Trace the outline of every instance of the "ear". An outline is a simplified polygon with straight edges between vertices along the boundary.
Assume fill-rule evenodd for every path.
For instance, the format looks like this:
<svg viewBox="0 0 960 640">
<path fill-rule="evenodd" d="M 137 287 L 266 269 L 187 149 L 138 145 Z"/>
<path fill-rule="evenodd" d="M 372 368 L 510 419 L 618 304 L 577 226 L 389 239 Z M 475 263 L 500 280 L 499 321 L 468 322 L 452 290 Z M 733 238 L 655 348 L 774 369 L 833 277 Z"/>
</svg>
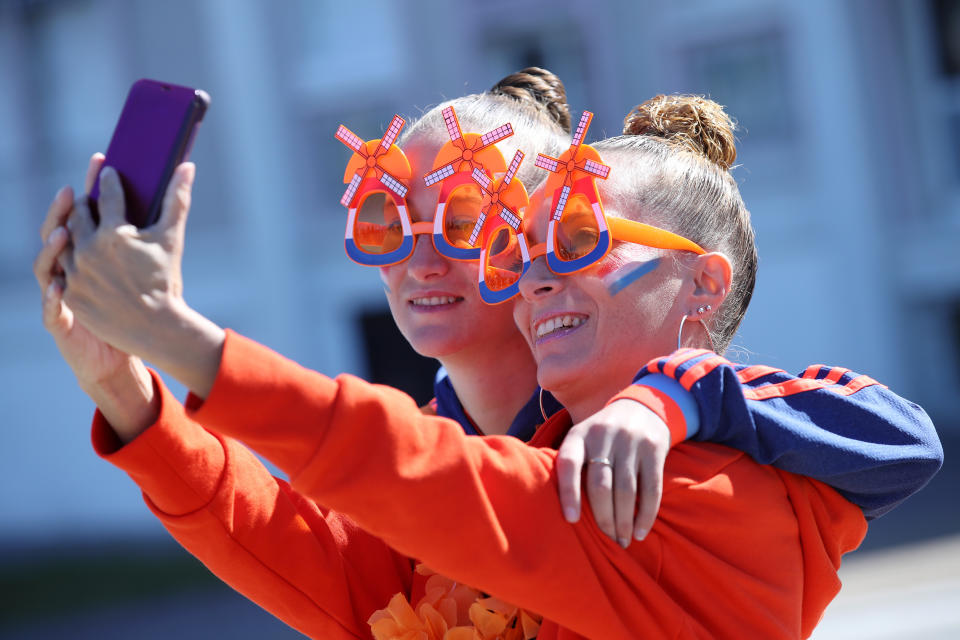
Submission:
<svg viewBox="0 0 960 640">
<path fill-rule="evenodd" d="M 730 292 L 732 281 L 732 264 L 725 254 L 717 252 L 697 256 L 692 266 L 692 275 L 694 287 L 688 299 L 690 307 L 688 312 L 693 318 L 704 319 L 717 310 Z M 706 309 L 704 313 L 697 313 L 700 308 Z"/>
</svg>

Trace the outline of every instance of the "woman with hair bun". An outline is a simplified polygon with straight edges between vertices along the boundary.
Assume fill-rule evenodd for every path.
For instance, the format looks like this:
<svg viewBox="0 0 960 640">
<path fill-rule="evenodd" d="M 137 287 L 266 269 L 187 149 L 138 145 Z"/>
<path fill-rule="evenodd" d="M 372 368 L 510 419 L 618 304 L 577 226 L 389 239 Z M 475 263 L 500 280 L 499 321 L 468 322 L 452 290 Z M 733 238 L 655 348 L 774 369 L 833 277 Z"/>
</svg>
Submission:
<svg viewBox="0 0 960 640">
<path fill-rule="evenodd" d="M 105 342 L 150 359 L 196 392 L 183 409 L 155 377 L 147 377 L 155 398 L 147 421 L 128 439 L 98 414 L 94 443 L 139 481 L 159 518 L 181 540 L 226 522 L 229 536 L 198 541 L 192 552 L 226 571 L 226 579 L 270 610 L 315 637 L 364 637 L 368 616 L 375 637 L 468 637 L 480 628 L 489 637 L 723 637 L 806 637 L 836 591 L 839 555 L 857 546 L 865 531 L 865 513 L 827 485 L 753 462 L 745 453 L 712 444 L 677 443 L 667 460 L 661 517 L 643 542 L 613 544 L 589 511 L 572 525 L 564 518 L 556 492 L 559 459 L 555 448 L 575 420 L 587 419 L 618 393 L 641 404 L 680 441 L 696 420 L 702 433 L 739 441 L 751 455 L 776 455 L 785 467 L 810 465 L 811 448 L 790 449 L 789 439 L 834 443 L 820 470 L 868 512 L 888 508 L 930 478 L 942 453 L 924 413 L 863 376 L 825 367 L 796 378 L 766 367 L 734 367 L 704 347 L 723 349 L 747 305 L 754 267 L 734 250 L 750 222 L 731 177 L 699 152 L 700 130 L 715 126 L 689 98 L 671 98 L 678 106 L 651 119 L 668 123 L 660 130 L 598 143 L 609 170 L 592 209 L 577 210 L 578 182 L 570 200 L 576 214 L 603 209 L 616 242 L 610 252 L 575 270 L 535 255 L 519 281 L 514 317 L 533 353 L 539 381 L 565 405 L 525 443 L 519 438 L 465 435 L 464 424 L 424 414 L 400 392 L 344 376 L 335 380 L 310 372 L 196 314 L 179 296 L 178 266 L 191 177 L 182 169 L 156 239 L 147 233 L 163 300 L 143 308 L 144 282 L 114 282 L 106 265 L 144 254 L 143 242 L 111 255 L 102 243 L 116 234 L 119 189 L 110 173 L 104 175 L 100 230 L 86 229 L 84 205 L 77 206 L 72 250 L 51 242 L 37 263 L 38 280 L 51 279 L 48 254 L 65 256 L 67 287 L 63 306 L 56 284 L 45 301 L 48 325 L 75 369 L 78 361 L 55 314 L 69 308 Z M 407 284 L 426 263 L 424 274 L 447 273 L 421 237 L 406 260 L 381 267 L 395 317 L 415 348 L 420 340 L 441 351 L 474 339 L 496 355 L 499 334 L 459 333 L 460 327 L 427 328 L 434 317 L 414 315 L 424 298 L 459 309 L 461 290 L 408 293 Z M 535 193 L 521 227 L 532 241 L 547 242 L 550 216 L 559 212 L 561 261 L 582 261 L 575 241 L 601 229 L 567 217 L 552 181 Z M 909 437 L 913 451 L 898 454 L 923 479 L 884 485 L 889 453 L 868 462 L 855 421 Z M 451 128 L 419 149 L 414 125 L 402 144 L 414 167 L 429 163 Z M 290 474 L 291 486 L 271 480 L 232 438 L 244 441 Z M 745 229 L 717 232 L 701 222 L 712 207 L 743 218 Z M 406 201 L 422 225 L 440 201 L 411 186 Z M 278 541 L 314 536 L 318 542 L 296 555 L 272 550 Z M 101 312 L 108 310 L 137 326 L 151 326 L 150 336 L 132 335 Z M 590 460 L 589 474 L 612 477 L 611 459 Z M 264 564 L 275 573 L 252 585 L 253 568 Z M 189 469 L 191 477 L 157 471 L 157 455 L 173 470 Z M 688 113 L 695 128 L 675 129 L 676 113 Z M 505 352 L 491 375 L 513 374 Z M 460 126 L 469 131 L 468 109 L 455 106 Z M 815 426 L 836 428 L 832 436 L 810 436 Z M 410 556 L 430 567 L 411 573 Z M 565 159 L 558 146 L 536 149 Z M 882 488 L 871 494 L 866 477 Z M 877 406 L 897 409 L 877 416 Z"/>
</svg>

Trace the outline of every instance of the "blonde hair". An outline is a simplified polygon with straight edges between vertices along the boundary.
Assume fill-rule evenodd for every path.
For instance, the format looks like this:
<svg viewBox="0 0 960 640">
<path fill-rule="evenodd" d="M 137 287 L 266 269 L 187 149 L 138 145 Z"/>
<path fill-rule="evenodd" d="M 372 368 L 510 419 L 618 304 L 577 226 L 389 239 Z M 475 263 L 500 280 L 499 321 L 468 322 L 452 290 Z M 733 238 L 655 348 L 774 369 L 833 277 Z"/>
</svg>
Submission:
<svg viewBox="0 0 960 640">
<path fill-rule="evenodd" d="M 707 250 L 723 252 L 731 260 L 733 271 L 731 290 L 724 301 L 705 324 L 718 353 L 723 353 L 729 345 L 747 309 L 755 284 L 758 258 L 750 216 L 730 170 L 736 158 L 734 123 L 719 104 L 703 97 L 691 95 L 659 95 L 635 107 L 625 118 L 623 135 L 601 141 L 593 145 L 614 168 L 606 186 L 625 214 L 642 215 L 644 219 L 691 239 Z"/>
<path fill-rule="evenodd" d="M 526 157 L 517 176 L 530 192 L 546 180 L 546 172 L 535 167 L 533 160 L 539 151 L 556 156 L 569 145 L 570 117 L 564 86 L 558 77 L 545 69 L 530 67 L 504 77 L 485 93 L 469 95 L 442 103 L 434 107 L 406 128 L 399 142 L 402 146 L 414 138 L 425 139 L 430 143 L 441 145 L 449 140 L 441 111 L 448 106 L 453 106 L 464 131 L 484 133 L 510 121 L 515 134 L 497 144 L 508 163 L 517 149 L 523 149 Z"/>
</svg>

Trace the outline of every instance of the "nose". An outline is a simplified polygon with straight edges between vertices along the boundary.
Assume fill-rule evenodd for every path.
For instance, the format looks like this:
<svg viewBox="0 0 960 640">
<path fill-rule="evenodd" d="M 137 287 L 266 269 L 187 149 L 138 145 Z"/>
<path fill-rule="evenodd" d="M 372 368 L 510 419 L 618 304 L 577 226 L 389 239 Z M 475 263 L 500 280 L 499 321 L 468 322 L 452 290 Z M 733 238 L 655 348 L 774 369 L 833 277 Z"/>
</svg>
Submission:
<svg viewBox="0 0 960 640">
<path fill-rule="evenodd" d="M 424 281 L 444 276 L 448 271 L 450 266 L 448 259 L 438 253 L 430 239 L 422 235 L 416 235 L 414 251 L 406 262 L 407 270 L 413 278 Z"/>
<path fill-rule="evenodd" d="M 520 294 L 525 300 L 530 301 L 548 296 L 558 292 L 563 288 L 563 281 L 547 267 L 546 258 L 542 256 L 534 260 L 527 271 L 520 280 L 518 285 Z"/>
</svg>

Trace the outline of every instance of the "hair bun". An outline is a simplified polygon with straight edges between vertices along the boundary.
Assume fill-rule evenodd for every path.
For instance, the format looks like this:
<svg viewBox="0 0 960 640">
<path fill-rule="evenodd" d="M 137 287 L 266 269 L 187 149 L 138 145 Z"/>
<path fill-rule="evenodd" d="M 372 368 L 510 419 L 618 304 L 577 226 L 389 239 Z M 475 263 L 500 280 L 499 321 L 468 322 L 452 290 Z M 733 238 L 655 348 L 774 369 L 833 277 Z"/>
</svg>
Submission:
<svg viewBox="0 0 960 640">
<path fill-rule="evenodd" d="M 504 77 L 490 89 L 488 93 L 508 96 L 521 101 L 528 101 L 534 104 L 539 108 L 546 110 L 550 117 L 568 134 L 571 130 L 571 117 L 564 85 L 556 75 L 545 69 L 537 67 L 529 67 Z"/>
<path fill-rule="evenodd" d="M 720 104 L 701 96 L 687 95 L 658 95 L 635 107 L 624 119 L 623 133 L 627 135 L 645 135 L 663 138 L 684 146 L 717 164 L 727 171 L 736 159 L 734 131 L 736 126 Z"/>
</svg>

